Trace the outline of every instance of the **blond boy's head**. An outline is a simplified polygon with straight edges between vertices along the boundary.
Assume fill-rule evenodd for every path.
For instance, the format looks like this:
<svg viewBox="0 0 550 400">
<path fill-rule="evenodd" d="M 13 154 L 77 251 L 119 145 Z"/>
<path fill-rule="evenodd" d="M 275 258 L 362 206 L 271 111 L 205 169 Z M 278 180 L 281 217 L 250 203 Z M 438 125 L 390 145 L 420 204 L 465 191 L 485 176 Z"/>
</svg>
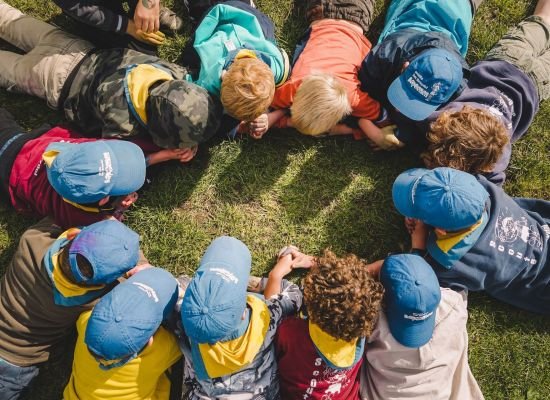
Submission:
<svg viewBox="0 0 550 400">
<path fill-rule="evenodd" d="M 314 74 L 305 78 L 300 85 L 295 95 L 291 108 L 292 124 L 301 133 L 315 136 L 327 132 L 352 111 L 347 94 L 346 88 L 334 77 L 328 74 Z"/>
<path fill-rule="evenodd" d="M 226 111 L 233 117 L 241 121 L 252 121 L 267 111 L 273 99 L 275 88 L 275 83 L 273 73 L 267 64 L 255 58 L 242 58 L 234 61 L 224 75 L 221 86 L 221 102 Z"/>
<path fill-rule="evenodd" d="M 366 264 L 354 255 L 349 255 L 339 259 L 331 251 L 325 251 L 324 256 L 319 258 L 317 263 L 309 272 L 303 281 L 304 302 L 307 307 L 309 319 L 325 332 L 338 339 L 349 341 L 362 337 L 368 337 L 371 333 L 378 317 L 384 290 L 381 284 L 373 279 L 366 268 Z"/>
<path fill-rule="evenodd" d="M 448 167 L 473 174 L 487 172 L 491 170 L 503 153 L 505 147 L 510 140 L 506 128 L 498 118 L 485 110 L 465 106 L 462 110 L 453 112 L 443 112 L 431 125 L 427 137 L 429 143 L 428 149 L 422 156 L 427 168 Z"/>
</svg>

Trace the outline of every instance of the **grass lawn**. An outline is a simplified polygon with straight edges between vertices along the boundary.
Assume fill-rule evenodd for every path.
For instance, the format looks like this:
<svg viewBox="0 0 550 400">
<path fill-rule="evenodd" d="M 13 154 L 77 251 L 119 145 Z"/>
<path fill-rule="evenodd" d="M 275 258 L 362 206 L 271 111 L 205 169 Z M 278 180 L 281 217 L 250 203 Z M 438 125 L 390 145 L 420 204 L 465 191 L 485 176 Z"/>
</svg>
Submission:
<svg viewBox="0 0 550 400">
<path fill-rule="evenodd" d="M 392 206 L 390 188 L 394 179 L 402 170 L 419 165 L 417 157 L 406 150 L 390 153 L 373 153 L 366 143 L 347 138 L 315 140 L 294 133 L 273 131 L 259 141 L 246 138 L 238 141 L 214 140 L 201 147 L 195 160 L 187 165 L 172 164 L 157 167 L 152 184 L 141 195 L 137 205 L 128 214 L 128 224 L 142 235 L 142 248 L 152 264 L 164 267 L 175 274 L 192 273 L 196 268 L 202 252 L 214 237 L 224 234 L 236 236 L 248 245 L 253 255 L 253 273 L 265 274 L 273 264 L 276 251 L 285 244 L 292 243 L 309 253 L 318 254 L 328 246 L 338 253 L 352 252 L 374 261 L 392 251 L 406 250 L 409 245 L 402 219 Z M 550 399 L 550 319 L 518 310 L 495 301 L 482 294 L 470 295 L 470 318 L 468 327 L 470 342 L 470 365 L 487 399 Z M 544 104 L 527 136 L 514 146 L 506 191 L 515 196 L 550 198 L 550 129 L 550 104 Z M 519 0 L 486 0 L 476 16 L 468 57 L 469 63 L 479 60 L 508 28 L 533 11 L 534 2 Z M 290 55 L 296 41 L 305 27 L 303 10 L 291 0 L 255 0 L 258 7 L 271 16 L 276 23 L 279 41 Z M 19 123 L 30 129 L 44 122 L 55 123 L 63 121 L 63 116 L 47 108 L 44 101 L 0 90 L 0 104 L 15 115 Z M 0 265 L 5 266 L 12 256 L 20 234 L 35 221 L 17 215 L 3 203 L 0 207 Z M 29 398 L 34 400 L 59 399 L 70 369 L 70 360 L 46 366 Z M 70 28 L 71 24 L 50 0 L 7 0 L 13 5 L 37 17 Z M 175 62 L 186 40 L 186 35 L 170 39 L 160 50 L 164 58 Z M 378 1 L 377 17 L 369 36 L 373 41 L 382 24 L 387 2 Z M 182 15 L 182 8 L 174 7 Z"/>
</svg>

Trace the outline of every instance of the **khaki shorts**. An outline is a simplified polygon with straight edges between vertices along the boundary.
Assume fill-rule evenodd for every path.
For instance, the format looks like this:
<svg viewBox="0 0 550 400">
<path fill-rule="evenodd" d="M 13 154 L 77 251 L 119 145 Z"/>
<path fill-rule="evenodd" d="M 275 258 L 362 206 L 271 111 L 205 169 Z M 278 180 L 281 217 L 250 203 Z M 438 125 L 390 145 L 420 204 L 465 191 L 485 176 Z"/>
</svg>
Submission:
<svg viewBox="0 0 550 400">
<path fill-rule="evenodd" d="M 20 54 L 8 51 L 0 51 L 0 86 L 14 92 L 24 93 L 46 99 L 49 106 L 57 109 L 60 94 L 69 75 L 87 53 L 93 48 L 92 44 L 44 22 L 33 18 L 12 7 L 0 0 L 0 38 L 23 50 L 27 54 Z"/>
<path fill-rule="evenodd" d="M 486 55 L 485 60 L 504 60 L 516 66 L 531 78 L 537 88 L 538 94 L 541 101 L 550 98 L 550 26 L 545 23 L 543 19 L 537 16 L 530 16 L 523 21 L 517 26 L 513 28 L 501 39 L 497 43 Z"/>
</svg>

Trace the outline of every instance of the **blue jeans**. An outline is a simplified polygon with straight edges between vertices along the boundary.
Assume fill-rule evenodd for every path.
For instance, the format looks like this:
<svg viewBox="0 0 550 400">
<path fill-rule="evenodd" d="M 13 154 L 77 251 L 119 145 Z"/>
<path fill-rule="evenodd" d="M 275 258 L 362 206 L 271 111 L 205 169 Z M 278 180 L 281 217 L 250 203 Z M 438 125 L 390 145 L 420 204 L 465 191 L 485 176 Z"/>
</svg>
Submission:
<svg viewBox="0 0 550 400">
<path fill-rule="evenodd" d="M 0 358 L 0 400 L 16 400 L 21 398 L 26 392 L 29 387 L 32 380 L 38 375 L 39 371 L 38 366 L 21 367 L 12 364 Z"/>
</svg>

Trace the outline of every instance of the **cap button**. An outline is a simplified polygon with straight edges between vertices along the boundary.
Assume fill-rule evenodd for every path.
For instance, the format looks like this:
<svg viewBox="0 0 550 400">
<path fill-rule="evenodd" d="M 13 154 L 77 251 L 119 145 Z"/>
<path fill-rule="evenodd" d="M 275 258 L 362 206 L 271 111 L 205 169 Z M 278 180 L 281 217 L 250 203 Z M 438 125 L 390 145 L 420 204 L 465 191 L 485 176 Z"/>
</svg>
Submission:
<svg viewBox="0 0 550 400">
<path fill-rule="evenodd" d="M 206 307 L 204 307 L 201 309 L 201 313 L 203 314 L 207 314 L 209 311 L 210 310 Z"/>
<path fill-rule="evenodd" d="M 118 322 L 122 321 L 122 317 L 119 315 L 118 314 L 115 318 L 115 321 Z"/>
<path fill-rule="evenodd" d="M 62 168 L 58 168 L 58 170 L 56 170 L 60 173 L 63 173 L 64 169 Z"/>
<path fill-rule="evenodd" d="M 444 189 L 446 190 L 444 191 L 450 191 L 450 186 L 449 185 L 445 185 Z"/>
<path fill-rule="evenodd" d="M 418 280 L 415 280 L 415 284 L 418 286 L 422 283 Z"/>
</svg>

